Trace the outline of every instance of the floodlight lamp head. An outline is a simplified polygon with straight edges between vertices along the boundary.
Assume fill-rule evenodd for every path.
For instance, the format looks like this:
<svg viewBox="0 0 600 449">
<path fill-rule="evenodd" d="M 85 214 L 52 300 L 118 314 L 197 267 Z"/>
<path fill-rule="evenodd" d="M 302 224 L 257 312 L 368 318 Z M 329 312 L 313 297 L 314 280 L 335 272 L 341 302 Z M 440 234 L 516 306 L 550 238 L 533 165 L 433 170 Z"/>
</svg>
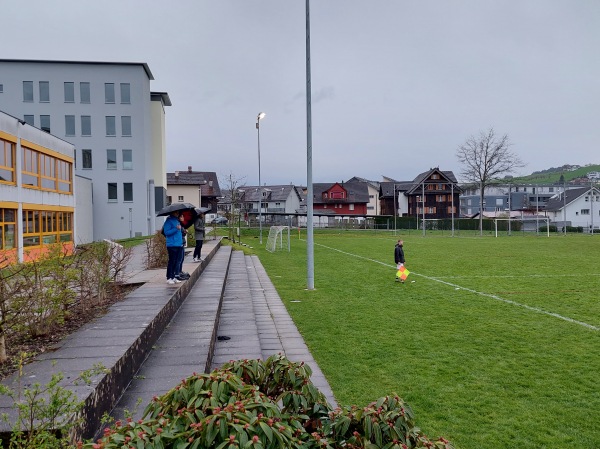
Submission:
<svg viewBox="0 0 600 449">
<path fill-rule="evenodd" d="M 260 112 L 257 117 L 257 121 L 259 121 L 265 117 L 267 115 L 263 112 Z"/>
</svg>

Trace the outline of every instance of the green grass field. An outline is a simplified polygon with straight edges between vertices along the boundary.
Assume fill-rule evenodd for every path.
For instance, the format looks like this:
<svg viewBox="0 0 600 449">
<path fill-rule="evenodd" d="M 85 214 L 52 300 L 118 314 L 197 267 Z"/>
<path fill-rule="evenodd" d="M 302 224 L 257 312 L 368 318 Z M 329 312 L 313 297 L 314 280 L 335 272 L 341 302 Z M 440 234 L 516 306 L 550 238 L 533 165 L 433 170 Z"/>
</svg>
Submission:
<svg viewBox="0 0 600 449">
<path fill-rule="evenodd" d="M 600 448 L 600 275 L 599 264 L 600 236 L 583 235 L 543 237 L 444 237 L 397 234 L 405 240 L 406 266 L 411 272 L 406 284 L 396 283 L 393 250 L 396 238 L 390 233 L 315 231 L 315 291 L 306 291 L 306 241 L 293 234 L 291 252 L 269 253 L 259 248 L 255 249 L 316 360 L 327 377 L 340 404 L 364 404 L 395 391 L 413 407 L 419 425 L 430 437 L 445 436 L 461 449 L 504 448 Z"/>
</svg>

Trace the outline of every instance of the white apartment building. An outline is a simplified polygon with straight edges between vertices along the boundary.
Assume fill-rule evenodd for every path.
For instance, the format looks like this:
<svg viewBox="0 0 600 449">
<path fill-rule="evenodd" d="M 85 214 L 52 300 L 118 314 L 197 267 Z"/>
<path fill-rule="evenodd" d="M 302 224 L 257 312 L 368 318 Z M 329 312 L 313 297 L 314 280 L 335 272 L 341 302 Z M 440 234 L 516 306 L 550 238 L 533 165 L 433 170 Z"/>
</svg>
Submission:
<svg viewBox="0 0 600 449">
<path fill-rule="evenodd" d="M 168 93 L 150 91 L 150 81 L 154 79 L 147 64 L 127 62 L 55 61 L 0 59 L 0 109 L 35 126 L 75 145 L 75 174 L 92 180 L 93 240 L 126 238 L 132 236 L 153 234 L 163 220 L 155 217 L 156 211 L 164 206 L 166 195 L 166 150 L 164 125 L 165 107 L 171 105 Z"/>
</svg>

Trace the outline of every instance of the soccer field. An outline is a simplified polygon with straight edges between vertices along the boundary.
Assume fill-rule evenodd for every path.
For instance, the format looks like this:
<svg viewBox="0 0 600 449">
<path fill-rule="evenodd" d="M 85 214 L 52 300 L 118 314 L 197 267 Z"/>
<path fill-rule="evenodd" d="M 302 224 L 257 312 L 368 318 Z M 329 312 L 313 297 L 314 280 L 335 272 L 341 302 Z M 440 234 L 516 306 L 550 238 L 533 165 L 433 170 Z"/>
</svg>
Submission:
<svg viewBox="0 0 600 449">
<path fill-rule="evenodd" d="M 600 236 L 585 235 L 542 237 L 444 237 L 332 231 L 315 233 L 315 291 L 306 291 L 306 234 L 292 238 L 292 252 L 268 253 L 258 248 L 258 254 L 314 356 L 327 377 L 340 404 L 364 404 L 395 391 L 412 406 L 419 426 L 431 437 L 445 436 L 461 449 L 502 448 L 600 448 L 600 275 L 599 264 Z M 409 277 L 405 284 L 396 283 L 393 250 L 396 238 L 403 238 Z"/>
</svg>

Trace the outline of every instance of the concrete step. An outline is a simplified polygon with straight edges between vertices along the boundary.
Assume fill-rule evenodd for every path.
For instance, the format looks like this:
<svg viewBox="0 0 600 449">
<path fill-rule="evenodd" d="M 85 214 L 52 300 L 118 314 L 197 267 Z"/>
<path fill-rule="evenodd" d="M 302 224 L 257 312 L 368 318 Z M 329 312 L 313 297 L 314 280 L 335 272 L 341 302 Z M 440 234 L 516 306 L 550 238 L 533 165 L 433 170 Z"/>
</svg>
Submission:
<svg viewBox="0 0 600 449">
<path fill-rule="evenodd" d="M 231 247 L 221 247 L 190 291 L 187 297 L 150 352 L 140 369 L 136 372 L 126 390 L 110 414 L 116 419 L 122 419 L 128 416 L 138 419 L 142 416 L 144 409 L 153 396 L 164 394 L 184 379 L 195 373 L 208 372 L 210 368 L 217 328 L 219 324 L 221 304 L 230 262 Z"/>
</svg>

